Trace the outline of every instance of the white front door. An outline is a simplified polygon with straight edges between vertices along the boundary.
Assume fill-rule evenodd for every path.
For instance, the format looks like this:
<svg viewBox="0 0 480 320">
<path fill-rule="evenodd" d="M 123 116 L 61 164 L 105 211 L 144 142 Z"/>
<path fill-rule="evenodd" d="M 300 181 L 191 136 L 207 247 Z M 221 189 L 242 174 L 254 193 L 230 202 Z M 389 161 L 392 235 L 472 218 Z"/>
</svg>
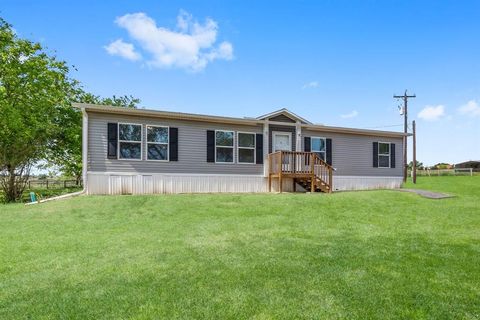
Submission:
<svg viewBox="0 0 480 320">
<path fill-rule="evenodd" d="M 272 133 L 273 139 L 273 145 L 272 143 L 273 148 L 272 152 L 281 151 L 292 151 L 292 137 L 291 133 L 287 132 L 274 132 Z"/>
</svg>

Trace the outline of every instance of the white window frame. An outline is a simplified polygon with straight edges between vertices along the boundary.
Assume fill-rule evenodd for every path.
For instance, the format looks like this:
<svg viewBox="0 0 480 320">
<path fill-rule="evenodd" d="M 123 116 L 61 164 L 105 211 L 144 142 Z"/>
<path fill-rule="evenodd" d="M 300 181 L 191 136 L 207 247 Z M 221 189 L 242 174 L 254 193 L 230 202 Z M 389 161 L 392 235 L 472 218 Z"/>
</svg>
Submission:
<svg viewBox="0 0 480 320">
<path fill-rule="evenodd" d="M 326 154 L 327 150 L 326 139 L 325 137 L 312 136 L 310 139 L 310 152 L 317 153 L 323 153 L 324 155 L 323 161 L 327 162 L 326 161 Z M 313 148 L 313 139 L 320 139 L 324 140 L 324 144 L 325 148 L 324 151 L 314 151 Z"/>
<path fill-rule="evenodd" d="M 117 138 L 118 136 L 117 143 L 117 158 L 118 160 L 127 161 L 142 161 L 143 159 L 143 124 L 135 123 L 118 123 L 117 126 Z M 121 140 L 120 137 L 120 125 L 136 125 L 140 126 L 141 141 Z M 141 149 L 140 155 L 141 155 L 140 159 L 130 158 L 121 158 L 120 147 L 121 142 L 132 143 L 140 143 Z"/>
<path fill-rule="evenodd" d="M 231 130 L 215 130 L 215 163 L 222 164 L 235 164 L 235 150 L 236 136 L 235 131 Z M 217 150 L 216 133 L 218 132 L 229 132 L 233 133 L 233 145 L 231 146 L 219 146 L 217 147 L 224 148 L 231 148 L 233 153 L 232 158 L 232 162 L 223 162 L 217 161 Z"/>
<path fill-rule="evenodd" d="M 145 156 L 147 161 L 165 162 L 169 162 L 170 154 L 170 135 L 169 126 L 149 124 L 145 126 L 145 132 L 146 148 L 146 152 Z M 166 128 L 167 130 L 167 141 L 166 143 L 154 142 L 149 142 L 148 139 L 148 127 L 162 128 Z M 148 146 L 149 144 L 162 145 L 166 144 L 167 146 L 167 159 L 148 159 Z"/>
<path fill-rule="evenodd" d="M 246 132 L 241 131 L 237 132 L 237 162 L 238 164 L 242 164 L 249 165 L 256 164 L 256 133 L 252 132 Z M 241 134 L 248 134 L 253 135 L 254 146 L 252 147 L 241 147 L 239 144 L 239 140 L 240 142 L 239 135 Z M 254 156 L 253 162 L 241 162 L 239 157 L 240 155 L 239 149 L 242 149 L 253 150 Z"/>
<path fill-rule="evenodd" d="M 289 140 L 290 150 L 282 150 L 285 151 L 292 151 L 293 147 L 292 142 L 292 132 L 274 131 L 272 131 L 272 152 L 276 152 L 275 148 L 276 142 L 276 135 L 287 135 L 289 136 Z M 279 149 L 278 151 L 280 151 Z"/>
<path fill-rule="evenodd" d="M 389 142 L 382 142 L 378 141 L 378 155 L 377 153 L 378 168 L 388 169 L 391 168 L 391 143 Z M 380 144 L 386 144 L 389 146 L 388 161 L 388 166 L 380 166 L 380 156 L 388 156 L 385 154 L 380 154 Z"/>
</svg>

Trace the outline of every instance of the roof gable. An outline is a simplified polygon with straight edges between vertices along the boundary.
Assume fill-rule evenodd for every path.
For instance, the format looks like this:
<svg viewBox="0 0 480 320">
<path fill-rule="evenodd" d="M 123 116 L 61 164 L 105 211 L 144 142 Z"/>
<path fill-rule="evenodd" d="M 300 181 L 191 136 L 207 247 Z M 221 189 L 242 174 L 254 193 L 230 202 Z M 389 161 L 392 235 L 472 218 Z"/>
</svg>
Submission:
<svg viewBox="0 0 480 320">
<path fill-rule="evenodd" d="M 307 124 L 312 124 L 311 122 L 297 115 L 285 108 L 282 108 L 282 109 L 257 117 L 258 120 L 265 120 L 267 119 L 272 121 L 287 122 L 291 122 L 293 123 L 299 121 L 300 123 Z"/>
</svg>

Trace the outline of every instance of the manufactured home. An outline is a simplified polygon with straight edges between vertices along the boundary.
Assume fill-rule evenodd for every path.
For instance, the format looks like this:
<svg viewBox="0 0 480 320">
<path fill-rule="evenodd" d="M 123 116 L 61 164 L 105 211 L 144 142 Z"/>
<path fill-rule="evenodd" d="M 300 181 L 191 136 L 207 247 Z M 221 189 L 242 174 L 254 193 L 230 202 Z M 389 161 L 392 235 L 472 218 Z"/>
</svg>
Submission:
<svg viewBox="0 0 480 320">
<path fill-rule="evenodd" d="M 83 104 L 74 104 L 83 111 L 83 177 L 87 194 L 145 194 L 170 193 L 262 192 L 303 191 L 331 192 L 341 190 L 357 190 L 400 187 L 402 180 L 403 159 L 401 155 L 405 134 L 398 132 L 336 127 L 314 124 L 286 109 L 282 109 L 257 117 L 240 118 Z"/>
</svg>

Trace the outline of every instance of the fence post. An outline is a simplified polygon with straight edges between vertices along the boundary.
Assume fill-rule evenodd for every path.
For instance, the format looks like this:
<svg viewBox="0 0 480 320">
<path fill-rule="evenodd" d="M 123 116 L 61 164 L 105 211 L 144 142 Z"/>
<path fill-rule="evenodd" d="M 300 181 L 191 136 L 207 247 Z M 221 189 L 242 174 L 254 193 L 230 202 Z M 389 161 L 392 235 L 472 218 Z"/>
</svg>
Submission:
<svg viewBox="0 0 480 320">
<path fill-rule="evenodd" d="M 46 189 L 50 188 L 49 187 L 48 179 L 46 179 Z"/>
</svg>

